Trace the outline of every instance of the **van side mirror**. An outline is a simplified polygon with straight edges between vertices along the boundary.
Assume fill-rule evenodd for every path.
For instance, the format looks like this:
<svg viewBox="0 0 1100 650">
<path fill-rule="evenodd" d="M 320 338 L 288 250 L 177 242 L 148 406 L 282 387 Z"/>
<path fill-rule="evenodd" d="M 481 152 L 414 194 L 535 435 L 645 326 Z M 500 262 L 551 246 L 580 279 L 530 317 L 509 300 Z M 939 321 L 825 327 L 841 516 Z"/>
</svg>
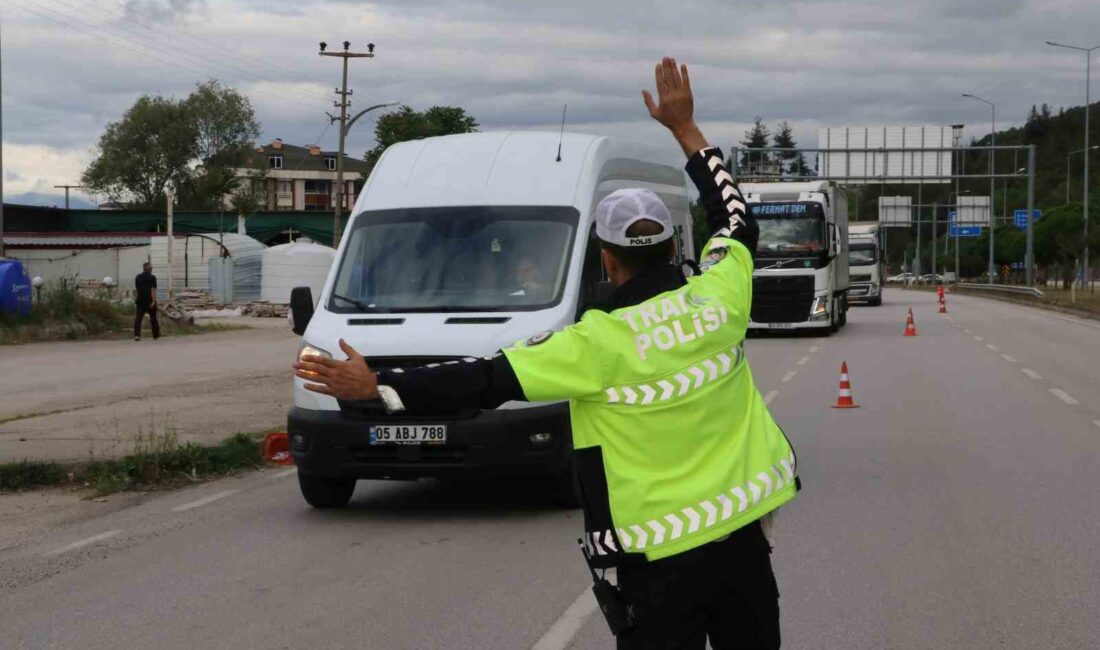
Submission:
<svg viewBox="0 0 1100 650">
<path fill-rule="evenodd" d="M 310 287 L 306 286 L 292 288 L 290 299 L 290 307 L 291 315 L 293 320 L 292 331 L 299 336 L 303 335 L 314 313 L 314 306 Z"/>
</svg>

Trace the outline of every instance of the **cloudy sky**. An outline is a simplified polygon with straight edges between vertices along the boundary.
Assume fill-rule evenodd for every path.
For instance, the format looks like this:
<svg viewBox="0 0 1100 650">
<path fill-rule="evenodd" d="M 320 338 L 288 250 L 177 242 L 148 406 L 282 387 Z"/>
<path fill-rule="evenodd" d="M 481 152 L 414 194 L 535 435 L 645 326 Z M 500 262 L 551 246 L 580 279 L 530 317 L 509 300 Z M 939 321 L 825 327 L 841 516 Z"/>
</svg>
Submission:
<svg viewBox="0 0 1100 650">
<path fill-rule="evenodd" d="M 563 103 L 569 105 L 569 129 L 656 142 L 678 155 L 672 141 L 647 119 L 638 91 L 652 82 L 652 64 L 669 53 L 692 65 L 698 116 L 712 142 L 728 148 L 758 113 L 771 125 L 789 119 L 802 145 L 814 146 L 818 126 L 967 124 L 966 137 L 988 134 L 989 108 L 959 95 L 968 91 L 997 103 L 998 127 L 1021 123 L 1031 105 L 1046 102 L 1056 107 L 1084 104 L 1084 55 L 1043 45 L 1046 39 L 1091 46 L 1100 43 L 1100 3 L 1093 0 L 843 0 L 744 2 L 688 0 L 401 0 L 374 2 L 310 0 L 1 0 L 4 198 L 57 194 L 52 185 L 77 182 L 106 123 L 117 119 L 141 93 L 185 96 L 198 81 L 213 77 L 240 88 L 251 100 L 263 127 L 263 138 L 336 149 L 336 129 L 325 126 L 340 73 L 338 60 L 317 57 L 317 41 L 351 41 L 355 50 L 376 42 L 377 58 L 352 62 L 351 75 L 355 107 L 396 100 L 420 109 L 439 104 L 463 106 L 485 129 L 558 128 Z M 373 145 L 373 121 L 356 124 L 347 151 L 357 156 Z"/>
</svg>

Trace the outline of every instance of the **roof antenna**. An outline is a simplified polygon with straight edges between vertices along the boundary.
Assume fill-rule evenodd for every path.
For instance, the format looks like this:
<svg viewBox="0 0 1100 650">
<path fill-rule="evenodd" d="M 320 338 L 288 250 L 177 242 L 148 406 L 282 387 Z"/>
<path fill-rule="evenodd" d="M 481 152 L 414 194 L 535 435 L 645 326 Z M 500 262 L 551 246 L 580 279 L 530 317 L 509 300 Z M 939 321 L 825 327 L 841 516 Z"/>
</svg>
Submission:
<svg viewBox="0 0 1100 650">
<path fill-rule="evenodd" d="M 559 145 L 556 160 L 556 162 L 561 162 L 562 158 L 561 157 L 562 141 L 564 136 L 564 132 L 566 117 L 567 104 L 563 104 L 563 114 L 562 121 L 561 132 L 559 140 Z"/>
</svg>

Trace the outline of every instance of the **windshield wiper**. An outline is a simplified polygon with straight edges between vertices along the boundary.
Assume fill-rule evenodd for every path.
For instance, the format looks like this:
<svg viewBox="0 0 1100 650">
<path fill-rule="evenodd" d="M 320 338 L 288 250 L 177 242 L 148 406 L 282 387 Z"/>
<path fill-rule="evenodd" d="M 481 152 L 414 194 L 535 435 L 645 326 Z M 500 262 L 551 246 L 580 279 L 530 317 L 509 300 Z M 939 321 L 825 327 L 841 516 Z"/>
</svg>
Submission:
<svg viewBox="0 0 1100 650">
<path fill-rule="evenodd" d="M 350 304 L 365 312 L 379 311 L 378 309 L 365 304 L 359 301 L 339 294 L 333 293 L 332 296 L 335 299 L 341 300 Z"/>
</svg>

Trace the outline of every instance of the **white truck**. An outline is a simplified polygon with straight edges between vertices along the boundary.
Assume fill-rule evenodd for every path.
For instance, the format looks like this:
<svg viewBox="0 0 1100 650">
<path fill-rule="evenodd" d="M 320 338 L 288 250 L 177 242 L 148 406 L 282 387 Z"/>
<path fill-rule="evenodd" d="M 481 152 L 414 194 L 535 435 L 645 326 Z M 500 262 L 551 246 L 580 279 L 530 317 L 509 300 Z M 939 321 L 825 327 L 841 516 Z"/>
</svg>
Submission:
<svg viewBox="0 0 1100 650">
<path fill-rule="evenodd" d="M 885 271 L 882 252 L 882 242 L 880 234 L 880 226 L 878 222 L 857 222 L 849 225 L 849 240 L 848 260 L 851 285 L 849 295 L 850 302 L 862 302 L 872 306 L 879 306 L 882 302 L 882 286 Z"/>
<path fill-rule="evenodd" d="M 849 283 L 848 254 L 848 217 L 847 196 L 841 188 L 831 181 L 742 183 L 740 188 L 760 227 L 749 329 L 762 330 L 822 329 L 828 335 L 846 324 Z"/>
</svg>

